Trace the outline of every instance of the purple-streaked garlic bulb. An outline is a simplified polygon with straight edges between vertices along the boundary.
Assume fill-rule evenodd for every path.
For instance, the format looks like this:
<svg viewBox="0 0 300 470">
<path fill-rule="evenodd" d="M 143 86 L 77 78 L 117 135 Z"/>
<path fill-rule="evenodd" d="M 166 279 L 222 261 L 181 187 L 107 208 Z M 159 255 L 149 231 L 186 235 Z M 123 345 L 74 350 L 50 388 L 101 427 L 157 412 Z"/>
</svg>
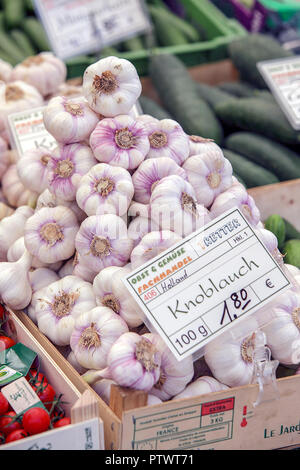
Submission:
<svg viewBox="0 0 300 470">
<path fill-rule="evenodd" d="M 134 246 L 134 247 L 139 244 L 141 240 L 146 234 L 154 231 L 155 232 L 160 230 L 159 226 L 151 219 L 149 218 L 139 216 L 137 217 L 136 217 L 129 223 L 128 228 L 128 234 L 129 238 L 133 240 Z"/>
<path fill-rule="evenodd" d="M 130 217 L 136 217 L 151 218 L 150 204 L 144 204 L 134 201 L 132 201 L 128 209 L 128 214 L 126 214 Z"/>
<path fill-rule="evenodd" d="M 93 384 L 101 378 L 107 378 L 112 380 L 119 385 L 137 390 L 150 391 L 160 378 L 160 373 L 161 355 L 151 340 L 142 335 L 132 332 L 128 332 L 120 336 L 110 349 L 107 360 L 107 367 L 101 371 L 91 370 L 85 373 L 82 377 L 89 383 Z"/>
<path fill-rule="evenodd" d="M 255 228 L 254 231 L 258 237 L 262 242 L 268 250 L 280 265 L 283 267 L 283 259 L 284 255 L 281 254 L 278 248 L 278 240 L 275 234 L 272 232 L 264 228 Z"/>
<path fill-rule="evenodd" d="M 167 157 L 173 159 L 180 167 L 189 155 L 189 139 L 187 135 L 183 130 L 179 123 L 171 119 L 164 119 L 156 122 L 152 120 L 144 121 L 144 124 L 147 130 L 150 145 L 150 149 L 146 158 L 156 158 Z"/>
<path fill-rule="evenodd" d="M 13 244 L 21 237 L 23 236 L 26 222 L 34 213 L 33 209 L 28 206 L 21 206 L 9 216 L 3 218 L 0 222 L 0 261 L 10 261 L 7 257 L 8 251 Z M 11 261 L 16 261 L 15 259 Z"/>
<path fill-rule="evenodd" d="M 173 397 L 173 400 L 176 400 L 186 398 L 191 398 L 202 395 L 216 392 L 229 389 L 229 387 L 210 376 L 202 376 L 197 379 L 188 385 L 184 390 Z"/>
<path fill-rule="evenodd" d="M 36 88 L 44 97 L 55 92 L 59 86 L 61 84 L 66 81 L 67 71 L 65 63 L 57 57 L 51 52 L 42 52 L 34 56 L 28 57 L 14 68 L 12 74 L 12 80 L 21 80 Z"/>
<path fill-rule="evenodd" d="M 134 193 L 134 189 L 131 176 L 128 171 L 121 167 L 114 167 L 105 163 L 100 163 L 93 166 L 81 179 L 77 190 L 76 197 L 78 206 L 89 216 L 99 214 L 115 214 L 121 216 L 126 214 Z"/>
<path fill-rule="evenodd" d="M 171 230 L 183 237 L 202 227 L 209 222 L 210 218 L 208 210 L 202 205 L 197 203 L 195 191 L 190 183 L 186 181 L 178 175 L 172 175 L 164 178 L 157 184 L 153 190 L 150 200 L 150 204 L 151 218 L 160 226 L 162 230 Z"/>
<path fill-rule="evenodd" d="M 26 188 L 39 194 L 41 194 L 48 186 L 47 173 L 47 169 L 48 163 L 51 157 L 51 152 L 47 150 L 41 148 L 35 149 L 34 148 L 23 153 L 17 162 L 17 172 L 21 182 Z"/>
<path fill-rule="evenodd" d="M 230 162 L 225 158 L 221 149 L 217 145 L 216 148 L 211 148 L 201 154 L 192 156 L 187 159 L 182 166 L 186 173 L 188 180 L 194 189 L 198 203 L 202 204 L 206 207 L 210 207 L 217 195 L 232 187 L 232 167 Z"/>
<path fill-rule="evenodd" d="M 59 278 L 62 278 L 68 275 L 72 275 L 74 270 L 75 264 L 75 256 L 65 262 L 61 268 L 59 269 L 58 274 Z"/>
<path fill-rule="evenodd" d="M 238 207 L 247 220 L 252 226 L 256 227 L 260 220 L 260 212 L 255 203 L 254 199 L 250 196 L 245 188 L 241 185 L 233 185 L 233 186 L 216 197 L 210 209 L 210 213 L 212 218 L 218 217 L 220 215 L 232 208 Z"/>
<path fill-rule="evenodd" d="M 29 272 L 29 279 L 32 290 L 32 296 L 30 304 L 28 305 L 27 312 L 28 315 L 35 324 L 37 323 L 36 312 L 36 306 L 35 308 L 36 298 L 35 293 L 37 292 L 58 280 L 59 280 L 59 276 L 52 270 L 47 268 L 41 268 L 33 269 L 31 268 Z"/>
<path fill-rule="evenodd" d="M 29 279 L 29 272 L 31 264 L 31 256 L 27 250 L 17 262 L 0 262 L 0 298 L 2 303 L 8 306 L 10 309 L 21 310 L 27 307 L 31 301 L 32 291 Z"/>
<path fill-rule="evenodd" d="M 124 221 L 118 216 L 111 214 L 88 216 L 82 223 L 76 236 L 75 245 L 80 257 L 80 263 L 89 267 L 90 270 L 94 271 L 95 275 L 102 269 L 109 266 L 122 266 L 126 265 L 130 257 L 133 245 L 133 241 L 128 238 L 127 227 Z"/>
<path fill-rule="evenodd" d="M 66 201 L 74 201 L 76 197 L 76 192 L 81 178 L 97 163 L 89 146 L 81 143 L 73 143 L 75 144 L 64 145 L 60 145 L 52 152 L 51 157 L 48 163 L 47 171 L 48 179 L 48 189 L 56 196 Z"/>
<path fill-rule="evenodd" d="M 25 245 L 30 253 L 44 263 L 53 263 L 65 260 L 69 258 L 74 254 L 75 248 L 75 238 L 79 228 L 76 216 L 69 208 L 62 206 L 58 206 L 53 208 L 45 207 L 40 209 L 26 221 L 24 235 Z"/>
<path fill-rule="evenodd" d="M 86 214 L 80 208 L 77 204 L 75 200 L 73 201 L 67 201 L 60 198 L 56 196 L 47 188 L 40 194 L 37 200 L 36 207 L 36 211 L 44 207 L 48 207 L 52 208 L 58 206 L 63 206 L 67 207 L 73 211 L 77 218 L 80 225 L 85 218 L 86 218 Z"/>
<path fill-rule="evenodd" d="M 94 270 L 92 270 L 88 264 L 85 264 L 81 261 L 82 257 L 78 254 L 77 250 L 75 253 L 73 265 L 74 263 L 73 275 L 75 275 L 80 278 L 88 282 L 93 283 L 96 274 Z"/>
<path fill-rule="evenodd" d="M 91 385 L 93 389 L 108 406 L 110 401 L 111 386 L 114 385 L 118 385 L 113 380 L 109 379 L 101 379 Z"/>
<path fill-rule="evenodd" d="M 193 135 L 189 135 L 189 156 L 204 154 L 208 151 L 216 151 L 221 148 L 213 141 L 213 139 L 204 138 L 200 136 Z"/>
<path fill-rule="evenodd" d="M 91 108 L 96 112 L 101 114 L 106 117 L 113 117 L 122 114 L 127 114 L 136 102 L 140 95 L 142 88 L 140 80 L 134 65 L 126 59 L 122 59 L 112 56 L 101 59 L 88 67 L 85 71 L 83 77 L 83 93 Z"/>
<path fill-rule="evenodd" d="M 79 364 L 88 369 L 101 369 L 106 367 L 108 354 L 112 346 L 119 337 L 128 331 L 128 327 L 125 321 L 111 309 L 107 307 L 98 306 L 88 311 L 83 312 L 80 316 L 76 318 L 74 328 L 70 338 L 70 346 Z"/>
<path fill-rule="evenodd" d="M 113 118 L 105 118 L 99 122 L 91 134 L 90 139 L 90 145 L 97 160 L 104 163 L 108 163 L 113 166 L 120 166 L 128 170 L 135 170 L 145 158 L 150 148 L 147 132 L 145 127 L 141 122 L 137 121 L 128 115 L 119 115 Z"/>
<path fill-rule="evenodd" d="M 7 83 L 7 82 L 11 81 L 12 72 L 13 70 L 13 66 L 9 63 L 1 59 L 0 60 L 0 80 Z"/>
<path fill-rule="evenodd" d="M 75 276 L 71 275 L 57 281 L 40 290 L 35 292 L 34 296 L 35 300 L 35 308 L 38 328 L 43 333 L 55 344 L 61 346 L 69 345 L 72 332 L 75 324 L 75 320 L 80 314 L 88 311 L 96 307 L 95 295 L 91 284 Z"/>
<path fill-rule="evenodd" d="M 38 193 L 31 190 L 25 188 L 18 175 L 17 168 L 16 164 L 13 164 L 8 167 L 1 180 L 3 193 L 9 204 L 11 206 L 16 208 L 25 205 L 27 205 L 31 207 L 35 207 L 38 196 Z"/>
<path fill-rule="evenodd" d="M 126 276 L 130 274 L 131 270 L 128 266 L 121 267 L 113 266 L 109 266 L 109 267 L 102 269 L 98 275 L 94 278 L 93 287 L 96 298 L 97 305 L 99 305 L 111 308 L 114 312 L 124 319 L 128 326 L 132 328 L 139 326 L 143 323 L 143 313 L 140 308 L 131 295 L 129 295 L 128 291 L 122 280 Z"/>
<path fill-rule="evenodd" d="M 150 158 L 142 162 L 132 176 L 132 180 L 134 187 L 134 200 L 143 204 L 148 204 L 153 190 L 160 180 L 165 177 L 171 175 L 177 175 L 186 180 L 187 176 L 184 169 L 179 166 L 175 161 L 168 157 L 159 156 L 161 158 Z"/>
<path fill-rule="evenodd" d="M 184 390 L 188 383 L 192 380 L 194 373 L 193 360 L 191 355 L 179 362 L 158 334 L 149 333 L 144 335 L 143 336 L 151 340 L 152 344 L 157 348 L 161 355 L 160 377 L 159 379 L 151 390 L 150 393 L 158 397 L 162 400 L 165 401 L 176 395 Z"/>
<path fill-rule="evenodd" d="M 84 374 L 87 370 L 87 369 L 81 366 L 76 359 L 73 351 L 71 350 L 67 356 L 66 358 L 67 360 L 80 375 Z"/>
<path fill-rule="evenodd" d="M 136 117 L 136 121 L 137 120 L 145 124 L 150 123 L 158 123 L 159 121 L 160 120 L 150 115 L 146 114 L 141 114 Z"/>
<path fill-rule="evenodd" d="M 131 262 L 132 269 L 135 269 L 174 245 L 175 244 L 182 240 L 182 237 L 175 233 L 171 231 L 167 230 L 160 230 L 162 231 L 151 232 L 147 234 L 142 238 L 140 242 L 132 251 L 130 260 Z"/>
<path fill-rule="evenodd" d="M 93 111 L 89 106 L 84 97 L 68 98 L 64 96 L 57 96 L 50 100 L 43 114 L 45 127 L 47 130 L 59 143 L 68 144 L 79 142 L 89 139 L 91 133 L 95 128 L 100 119 L 98 114 Z"/>
<path fill-rule="evenodd" d="M 271 321 L 261 328 L 266 335 L 268 345 L 271 351 L 273 358 L 284 364 L 296 364 L 300 363 L 300 299 L 299 292 L 297 293 L 292 290 L 289 290 L 277 297 L 271 307 Z"/>
</svg>

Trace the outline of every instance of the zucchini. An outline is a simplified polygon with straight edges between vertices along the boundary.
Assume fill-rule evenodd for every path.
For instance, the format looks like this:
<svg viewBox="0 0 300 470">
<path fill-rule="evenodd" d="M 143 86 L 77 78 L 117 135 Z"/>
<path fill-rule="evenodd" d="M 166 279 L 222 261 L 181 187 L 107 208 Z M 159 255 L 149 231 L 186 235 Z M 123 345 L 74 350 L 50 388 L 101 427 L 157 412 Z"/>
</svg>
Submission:
<svg viewBox="0 0 300 470">
<path fill-rule="evenodd" d="M 300 233 L 289 221 L 284 218 L 283 218 L 285 225 L 286 241 L 290 240 L 291 239 L 300 239 Z"/>
<path fill-rule="evenodd" d="M 200 97 L 204 100 L 214 109 L 216 105 L 220 103 L 225 102 L 232 99 L 232 95 L 213 86 L 208 85 L 203 83 L 196 82 L 196 88 L 198 93 Z"/>
<path fill-rule="evenodd" d="M 149 63 L 149 73 L 153 84 L 162 102 L 162 105 L 183 128 L 187 134 L 193 135 L 197 135 L 215 140 L 218 144 L 222 142 L 223 138 L 223 129 L 213 110 L 198 94 L 196 86 L 187 69 L 181 61 L 173 55 L 164 54 L 162 55 L 151 55 Z"/>
<path fill-rule="evenodd" d="M 235 152 L 239 152 L 250 160 L 262 166 L 275 174 L 280 181 L 291 180 L 291 179 L 300 178 L 300 155 L 290 149 L 263 136 L 248 132 L 237 132 L 227 137 L 224 144 L 226 148 Z"/>
<path fill-rule="evenodd" d="M 11 57 L 11 63 L 17 64 L 17 63 L 21 62 L 26 58 L 26 54 L 24 54 L 16 44 L 10 37 L 9 34 L 3 31 L 0 31 L 0 50 L 7 55 Z"/>
<path fill-rule="evenodd" d="M 236 97 L 252 97 L 254 93 L 255 89 L 253 86 L 245 82 L 240 81 L 238 82 L 225 82 L 218 85 L 218 88 L 223 91 L 235 96 Z"/>
<path fill-rule="evenodd" d="M 153 100 L 145 96 L 141 95 L 139 98 L 139 101 L 142 108 L 143 113 L 146 114 L 150 115 L 155 118 L 160 120 L 165 119 L 172 119 L 171 115 L 158 104 Z"/>
<path fill-rule="evenodd" d="M 36 18 L 32 17 L 28 17 L 24 19 L 22 24 L 22 28 L 27 35 L 30 39 L 33 44 L 38 50 L 39 52 L 48 51 L 52 51 L 47 37 L 44 29 L 42 25 Z"/>
<path fill-rule="evenodd" d="M 155 18 L 159 16 L 161 20 L 165 21 L 166 29 L 170 24 L 174 28 L 183 34 L 189 42 L 195 42 L 200 41 L 201 37 L 197 29 L 189 23 L 183 19 L 174 14 L 169 10 L 163 7 L 155 6 L 148 6 L 149 11 L 151 15 Z"/>
<path fill-rule="evenodd" d="M 19 26 L 23 22 L 25 15 L 25 5 L 23 1 L 24 0 L 3 0 L 2 3 L 3 7 L 5 24 L 7 25 L 8 29 L 13 28 Z"/>
<path fill-rule="evenodd" d="M 267 218 L 264 224 L 266 229 L 272 232 L 276 237 L 278 242 L 278 246 L 279 250 L 281 250 L 285 241 L 286 237 L 285 230 L 285 223 L 283 219 L 280 215 L 276 214 L 273 214 Z"/>
<path fill-rule="evenodd" d="M 150 7 L 149 9 L 155 28 L 155 33 L 160 45 L 165 47 L 169 46 L 173 46 L 185 44 L 189 44 L 190 42 L 184 34 L 175 26 L 166 19 L 164 15 L 161 14 L 162 11 L 165 11 L 161 8 L 157 7 Z"/>
<path fill-rule="evenodd" d="M 299 268 L 300 268 L 300 240 L 298 239 L 290 239 L 284 244 L 283 249 L 283 253 L 285 256 L 284 261 L 286 264 L 290 264 Z"/>
<path fill-rule="evenodd" d="M 241 177 L 245 182 L 248 188 L 259 186 L 262 186 L 279 182 L 278 178 L 271 172 L 256 164 L 250 161 L 245 157 L 235 152 L 233 152 L 227 149 L 223 149 L 224 156 L 229 160 L 232 166 L 234 172 L 241 176 Z"/>
<path fill-rule="evenodd" d="M 10 31 L 10 33 L 11 37 L 23 52 L 26 56 L 31 56 L 35 55 L 37 51 L 36 50 L 33 46 L 26 34 L 22 31 L 18 29 L 14 29 Z"/>
<path fill-rule="evenodd" d="M 260 134 L 285 144 L 300 144 L 300 135 L 299 131 L 293 129 L 281 109 L 277 104 L 256 98 L 238 98 L 227 102 L 221 103 L 215 107 L 215 112 L 221 121 L 232 127 Z"/>
</svg>

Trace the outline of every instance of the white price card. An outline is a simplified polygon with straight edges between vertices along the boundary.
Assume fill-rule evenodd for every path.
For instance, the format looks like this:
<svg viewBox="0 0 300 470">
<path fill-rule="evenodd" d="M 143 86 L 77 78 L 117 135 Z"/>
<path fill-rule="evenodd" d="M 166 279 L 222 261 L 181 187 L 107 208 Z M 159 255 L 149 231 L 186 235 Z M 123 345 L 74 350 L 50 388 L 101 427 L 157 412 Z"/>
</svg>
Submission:
<svg viewBox="0 0 300 470">
<path fill-rule="evenodd" d="M 162 253 L 127 276 L 123 281 L 131 294 L 141 307 L 151 328 L 160 334 L 175 356 L 179 361 L 195 353 L 218 335 L 229 329 L 232 324 L 261 308 L 277 294 L 291 286 L 290 281 L 261 241 L 237 207 L 227 212 L 190 235 L 170 249 Z"/>
<path fill-rule="evenodd" d="M 43 112 L 46 107 L 39 107 L 37 108 L 33 108 L 29 110 L 11 114 L 8 117 L 9 128 L 10 132 L 11 144 L 13 148 L 16 148 L 20 156 L 28 150 L 41 148 L 49 151 L 53 150 L 58 144 L 54 138 L 45 128 L 43 120 Z"/>
<path fill-rule="evenodd" d="M 38 14 L 43 24 L 54 52 L 60 59 L 65 59 L 82 54 L 87 54 L 100 51 L 102 47 L 113 44 L 151 29 L 151 24 L 143 2 L 140 0 L 35 0 L 35 6 Z"/>
<path fill-rule="evenodd" d="M 299 131 L 300 127 L 300 56 L 295 56 L 282 59 L 264 61 L 257 63 L 257 67 L 285 115 L 293 128 Z"/>
</svg>

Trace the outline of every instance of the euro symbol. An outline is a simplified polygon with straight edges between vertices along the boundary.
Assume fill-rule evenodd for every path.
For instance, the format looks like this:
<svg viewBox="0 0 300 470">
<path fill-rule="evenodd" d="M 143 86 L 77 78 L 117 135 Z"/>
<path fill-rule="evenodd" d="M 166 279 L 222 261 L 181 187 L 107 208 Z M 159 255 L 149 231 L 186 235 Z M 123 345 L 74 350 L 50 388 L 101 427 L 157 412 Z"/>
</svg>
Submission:
<svg viewBox="0 0 300 470">
<path fill-rule="evenodd" d="M 265 283 L 268 288 L 274 288 L 275 287 L 272 283 L 270 279 L 268 278 Z"/>
</svg>

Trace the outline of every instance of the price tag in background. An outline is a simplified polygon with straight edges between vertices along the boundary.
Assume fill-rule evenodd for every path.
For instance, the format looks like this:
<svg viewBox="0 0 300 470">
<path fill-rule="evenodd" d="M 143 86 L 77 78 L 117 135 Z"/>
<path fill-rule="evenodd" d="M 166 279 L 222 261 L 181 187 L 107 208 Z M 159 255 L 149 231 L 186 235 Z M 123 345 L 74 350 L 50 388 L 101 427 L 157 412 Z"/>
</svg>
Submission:
<svg viewBox="0 0 300 470">
<path fill-rule="evenodd" d="M 50 42 L 55 55 L 62 59 L 66 59 L 83 54 L 98 52 L 104 47 L 118 42 L 144 32 L 151 30 L 151 24 L 143 0 L 62 0 L 58 1 L 48 0 L 35 0 L 35 7 L 38 15 L 42 22 Z"/>
<path fill-rule="evenodd" d="M 264 61 L 257 63 L 257 67 L 273 95 L 293 128 L 299 131 L 300 127 L 300 56 L 295 56 L 282 59 Z"/>
<path fill-rule="evenodd" d="M 265 247 L 239 210 L 235 209 L 227 212 L 172 247 L 149 262 L 135 270 L 122 281 L 145 314 L 145 321 L 150 329 L 160 334 L 177 359 L 181 360 L 192 354 L 199 355 L 199 351 L 210 341 L 247 316 L 262 308 L 273 299 L 275 295 L 292 286 L 291 282 Z"/>
</svg>

